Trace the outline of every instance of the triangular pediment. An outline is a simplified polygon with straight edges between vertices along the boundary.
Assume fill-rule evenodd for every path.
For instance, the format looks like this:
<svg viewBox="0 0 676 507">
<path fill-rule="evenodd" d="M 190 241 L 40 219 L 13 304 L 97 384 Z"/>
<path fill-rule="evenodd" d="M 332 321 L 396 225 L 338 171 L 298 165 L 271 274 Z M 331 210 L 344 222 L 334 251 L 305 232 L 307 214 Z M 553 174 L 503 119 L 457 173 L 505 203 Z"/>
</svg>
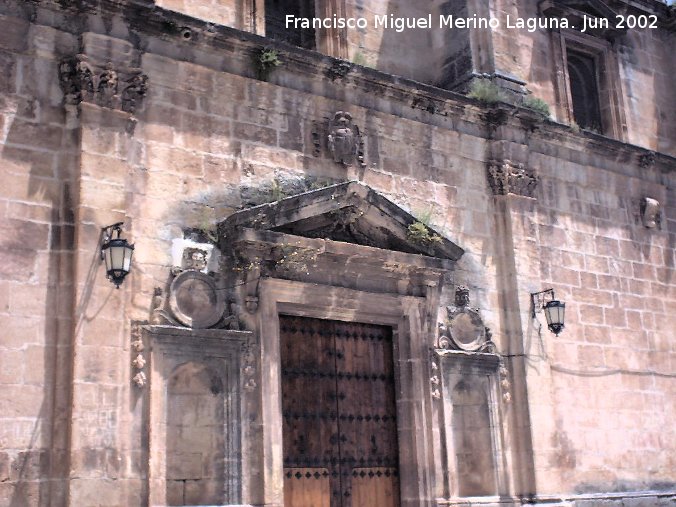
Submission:
<svg viewBox="0 0 676 507">
<path fill-rule="evenodd" d="M 218 230 L 220 238 L 227 243 L 228 238 L 233 238 L 244 229 L 266 230 L 304 237 L 325 239 L 445 259 L 458 260 L 464 252 L 461 248 L 431 228 L 417 221 L 415 217 L 369 187 L 359 182 L 347 182 L 303 193 L 237 212 L 219 224 Z"/>
</svg>

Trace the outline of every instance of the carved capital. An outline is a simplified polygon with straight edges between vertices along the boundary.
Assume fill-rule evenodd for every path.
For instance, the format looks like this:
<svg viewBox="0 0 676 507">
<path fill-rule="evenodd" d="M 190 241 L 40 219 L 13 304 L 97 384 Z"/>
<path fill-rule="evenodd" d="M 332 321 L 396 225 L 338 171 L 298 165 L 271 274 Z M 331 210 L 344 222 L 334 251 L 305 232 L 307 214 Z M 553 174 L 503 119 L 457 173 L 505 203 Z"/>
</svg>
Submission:
<svg viewBox="0 0 676 507">
<path fill-rule="evenodd" d="M 494 195 L 506 195 L 510 194 L 528 197 L 535 197 L 535 192 L 539 179 L 534 170 L 520 163 L 517 164 L 505 159 L 506 160 L 493 160 L 489 161 L 487 170 L 488 176 L 488 180 Z"/>
<path fill-rule="evenodd" d="M 61 87 L 64 93 L 64 103 L 68 105 L 78 105 L 83 102 L 93 103 L 111 109 L 117 109 L 131 113 L 136 111 L 147 92 L 147 76 L 141 73 L 140 69 L 115 69 L 114 65 L 109 62 L 102 68 L 98 68 L 87 60 L 86 56 L 81 54 L 63 60 L 60 64 L 58 70 Z"/>
</svg>

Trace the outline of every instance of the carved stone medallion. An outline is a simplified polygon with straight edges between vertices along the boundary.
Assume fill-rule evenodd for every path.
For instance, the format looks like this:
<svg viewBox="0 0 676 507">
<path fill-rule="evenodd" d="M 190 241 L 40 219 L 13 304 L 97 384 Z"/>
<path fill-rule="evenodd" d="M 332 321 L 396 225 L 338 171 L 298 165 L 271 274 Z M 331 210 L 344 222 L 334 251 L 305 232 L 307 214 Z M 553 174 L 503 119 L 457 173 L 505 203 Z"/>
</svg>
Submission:
<svg viewBox="0 0 676 507">
<path fill-rule="evenodd" d="M 490 342 L 490 338 L 487 334 L 487 330 L 477 309 L 469 308 L 469 290 L 465 286 L 460 286 L 456 289 L 455 300 L 455 306 L 447 306 L 447 318 L 445 323 L 440 325 L 439 347 L 443 349 L 457 349 L 465 351 L 479 351 L 485 349 Z"/>
<path fill-rule="evenodd" d="M 203 329 L 211 327 L 218 323 L 224 314 L 226 302 L 221 290 L 219 291 L 213 278 L 203 273 L 193 270 L 181 272 L 171 283 L 169 304 L 172 313 L 179 322 L 191 328 Z"/>
</svg>

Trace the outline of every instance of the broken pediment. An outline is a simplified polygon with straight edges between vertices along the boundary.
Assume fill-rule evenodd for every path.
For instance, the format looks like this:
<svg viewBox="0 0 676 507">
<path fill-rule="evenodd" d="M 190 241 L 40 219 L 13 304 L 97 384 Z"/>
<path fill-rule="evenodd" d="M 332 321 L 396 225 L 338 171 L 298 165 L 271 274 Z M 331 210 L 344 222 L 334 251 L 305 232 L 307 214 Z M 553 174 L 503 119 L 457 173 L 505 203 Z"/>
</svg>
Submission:
<svg viewBox="0 0 676 507">
<path fill-rule="evenodd" d="M 568 20 L 569 24 L 579 30 L 583 27 L 588 27 L 586 31 L 588 34 L 603 38 L 612 39 L 626 32 L 626 29 L 619 29 L 615 27 L 616 23 L 616 16 L 621 14 L 614 10 L 601 0 L 592 0 L 588 1 L 576 0 L 544 0 L 539 4 L 542 15 L 552 18 L 564 18 Z M 608 26 L 585 23 L 585 18 L 603 18 L 608 20 Z"/>
<path fill-rule="evenodd" d="M 272 203 L 264 204 L 235 213 L 218 225 L 219 244 L 222 250 L 245 229 L 264 230 L 308 238 L 325 239 L 402 252 L 456 261 L 463 255 L 463 249 L 420 222 L 413 216 L 369 187 L 358 182 L 349 182 L 330 186 L 288 197 Z"/>
</svg>

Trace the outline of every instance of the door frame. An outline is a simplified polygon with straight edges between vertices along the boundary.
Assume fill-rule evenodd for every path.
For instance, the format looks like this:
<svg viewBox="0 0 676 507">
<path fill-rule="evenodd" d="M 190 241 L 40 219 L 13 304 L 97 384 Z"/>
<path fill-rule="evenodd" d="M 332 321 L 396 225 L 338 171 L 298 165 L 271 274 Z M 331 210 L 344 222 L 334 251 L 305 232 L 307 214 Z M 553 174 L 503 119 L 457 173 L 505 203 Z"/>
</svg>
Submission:
<svg viewBox="0 0 676 507">
<path fill-rule="evenodd" d="M 426 297 L 421 297 L 376 293 L 323 285 L 271 278 L 260 280 L 258 310 L 256 314 L 256 325 L 260 339 L 260 352 L 266 366 L 261 368 L 260 401 L 263 436 L 261 453 L 262 485 L 265 506 L 283 506 L 283 460 L 280 343 L 279 314 L 384 325 L 392 327 L 399 456 L 400 497 L 402 507 L 433 506 L 434 490 L 435 448 L 433 430 L 433 412 L 429 385 L 428 360 L 431 341 L 429 320 L 437 317 L 426 310 L 439 298 L 435 287 L 430 287 Z"/>
</svg>

